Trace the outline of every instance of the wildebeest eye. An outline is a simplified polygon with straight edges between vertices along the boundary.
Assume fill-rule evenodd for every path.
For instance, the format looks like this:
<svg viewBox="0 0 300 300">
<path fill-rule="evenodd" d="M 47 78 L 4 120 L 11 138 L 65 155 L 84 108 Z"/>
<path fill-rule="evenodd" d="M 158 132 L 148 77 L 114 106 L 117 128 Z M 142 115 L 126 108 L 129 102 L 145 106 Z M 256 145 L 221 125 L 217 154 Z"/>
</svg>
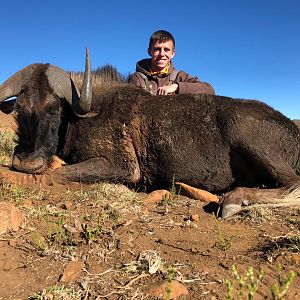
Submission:
<svg viewBox="0 0 300 300">
<path fill-rule="evenodd" d="M 16 100 L 17 98 L 15 97 L 13 98 L 0 103 L 0 109 L 3 113 L 8 114 L 12 113 L 14 111 Z"/>
</svg>

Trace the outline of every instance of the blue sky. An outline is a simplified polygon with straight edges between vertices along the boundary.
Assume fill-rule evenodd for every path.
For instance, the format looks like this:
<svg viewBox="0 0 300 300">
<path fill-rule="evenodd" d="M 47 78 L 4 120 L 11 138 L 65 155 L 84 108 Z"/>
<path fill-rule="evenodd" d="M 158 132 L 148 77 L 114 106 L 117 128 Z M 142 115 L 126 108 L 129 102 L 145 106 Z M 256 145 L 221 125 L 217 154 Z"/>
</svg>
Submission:
<svg viewBox="0 0 300 300">
<path fill-rule="evenodd" d="M 13 1 L 1 1 L 1 17 L 0 22 L 1 30 L 0 83 L 20 69 L 29 64 L 39 62 L 48 62 L 69 70 L 79 71 L 84 68 L 85 46 L 90 48 L 93 68 L 108 63 L 114 65 L 122 73 L 127 74 L 134 71 L 136 61 L 146 57 L 149 37 L 155 30 L 162 29 L 170 31 L 176 39 L 176 55 L 173 60 L 176 67 L 212 84 L 217 94 L 226 96 L 261 100 L 293 119 L 300 119 L 300 0 L 277 0 L 225 1 L 217 0 L 203 1 L 199 0 L 171 1 L 100 1 L 92 0 L 78 1 L 60 0 L 26 1 L 17 0 Z"/>
</svg>

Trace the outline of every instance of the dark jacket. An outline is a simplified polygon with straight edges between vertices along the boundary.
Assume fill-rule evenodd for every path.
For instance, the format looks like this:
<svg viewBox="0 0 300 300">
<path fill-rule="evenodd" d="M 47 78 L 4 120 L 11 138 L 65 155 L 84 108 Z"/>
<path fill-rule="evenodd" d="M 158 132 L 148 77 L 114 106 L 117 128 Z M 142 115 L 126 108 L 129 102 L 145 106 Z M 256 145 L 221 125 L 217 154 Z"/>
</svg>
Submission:
<svg viewBox="0 0 300 300">
<path fill-rule="evenodd" d="M 147 90 L 152 94 L 156 96 L 158 87 L 169 85 L 175 83 L 179 84 L 176 93 L 181 94 L 215 94 L 213 87 L 208 83 L 199 81 L 198 77 L 193 77 L 183 71 L 177 71 L 171 62 L 168 74 L 159 74 L 151 75 L 150 71 L 151 59 L 144 59 L 136 63 L 136 72 L 129 76 L 129 82 L 137 86 L 141 86 Z"/>
</svg>

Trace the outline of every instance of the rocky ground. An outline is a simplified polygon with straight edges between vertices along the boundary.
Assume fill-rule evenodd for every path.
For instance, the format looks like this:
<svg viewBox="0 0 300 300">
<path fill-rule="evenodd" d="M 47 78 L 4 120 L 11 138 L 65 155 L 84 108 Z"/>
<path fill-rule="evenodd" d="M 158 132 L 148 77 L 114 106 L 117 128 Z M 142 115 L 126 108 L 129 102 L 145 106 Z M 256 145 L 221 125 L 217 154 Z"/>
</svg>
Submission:
<svg viewBox="0 0 300 300">
<path fill-rule="evenodd" d="M 300 279 L 299 275 L 300 257 L 300 206 L 288 207 L 276 207 L 260 206 L 244 210 L 237 216 L 225 221 L 213 216 L 217 211 L 216 203 L 206 203 L 181 195 L 178 188 L 170 187 L 170 191 L 149 195 L 132 191 L 125 186 L 105 183 L 88 186 L 78 184 L 66 185 L 51 184 L 44 178 L 17 173 L 4 166 L 0 170 L 0 299 L 206 299 L 251 299 L 251 292 L 255 299 L 300 299 Z M 0 115 L 1 128 L 12 128 L 12 120 Z"/>
</svg>

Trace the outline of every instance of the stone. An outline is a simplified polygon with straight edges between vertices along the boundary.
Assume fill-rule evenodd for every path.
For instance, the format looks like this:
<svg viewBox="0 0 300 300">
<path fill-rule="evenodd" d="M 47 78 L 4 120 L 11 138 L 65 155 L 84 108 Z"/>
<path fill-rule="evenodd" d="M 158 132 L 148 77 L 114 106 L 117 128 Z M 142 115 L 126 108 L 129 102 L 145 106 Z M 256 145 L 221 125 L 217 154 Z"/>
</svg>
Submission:
<svg viewBox="0 0 300 300">
<path fill-rule="evenodd" d="M 72 207 L 73 206 L 73 202 L 71 200 L 67 200 L 62 204 L 62 208 L 67 209 L 65 210 L 70 210 Z"/>
<path fill-rule="evenodd" d="M 19 242 L 15 239 L 11 239 L 8 243 L 11 247 L 17 247 L 18 243 Z"/>
<path fill-rule="evenodd" d="M 170 192 L 166 190 L 156 190 L 145 196 L 144 201 L 145 202 L 147 203 L 154 204 L 158 203 L 164 199 L 172 196 Z"/>
<path fill-rule="evenodd" d="M 27 208 L 32 208 L 33 206 L 33 201 L 30 199 L 24 199 L 23 202 L 23 206 L 25 206 Z"/>
<path fill-rule="evenodd" d="M 63 273 L 59 281 L 62 282 L 71 282 L 75 281 L 79 278 L 82 271 L 84 267 L 84 262 L 80 261 L 71 261 L 66 264 L 66 265 Z"/>
<path fill-rule="evenodd" d="M 4 201 L 0 201 L 0 234 L 2 234 L 9 230 L 16 231 L 18 231 L 20 226 L 22 223 L 24 218 L 22 214 L 19 210 L 15 205 L 9 202 Z"/>
<path fill-rule="evenodd" d="M 64 161 L 57 156 L 55 156 L 57 155 L 53 156 L 52 161 L 50 167 L 53 170 L 55 170 L 62 167 L 62 166 L 66 164 Z"/>
<path fill-rule="evenodd" d="M 189 296 L 189 292 L 187 288 L 181 283 L 175 280 L 170 283 L 166 280 L 162 282 L 161 282 L 155 286 L 151 287 L 148 291 L 147 294 L 151 296 L 156 297 L 159 299 L 180 299 L 185 299 L 184 296 Z M 169 295 L 167 293 L 168 288 L 170 290 Z M 167 294 L 170 298 L 165 298 L 167 297 Z"/>
<path fill-rule="evenodd" d="M 293 253 L 291 257 L 291 262 L 296 265 L 299 265 L 300 263 L 300 254 L 298 253 Z"/>
<path fill-rule="evenodd" d="M 199 215 L 197 214 L 193 214 L 190 216 L 190 220 L 196 222 L 200 221 L 199 220 Z"/>
<path fill-rule="evenodd" d="M 175 184 L 180 186 L 183 190 L 182 189 L 182 194 L 187 196 L 192 199 L 198 200 L 206 202 L 219 202 L 219 200 L 218 196 L 211 193 L 207 191 L 193 187 L 183 183 L 179 182 L 175 182 Z"/>
<path fill-rule="evenodd" d="M 49 292 L 45 294 L 44 297 L 45 300 L 53 300 L 54 299 L 54 295 Z"/>
</svg>

